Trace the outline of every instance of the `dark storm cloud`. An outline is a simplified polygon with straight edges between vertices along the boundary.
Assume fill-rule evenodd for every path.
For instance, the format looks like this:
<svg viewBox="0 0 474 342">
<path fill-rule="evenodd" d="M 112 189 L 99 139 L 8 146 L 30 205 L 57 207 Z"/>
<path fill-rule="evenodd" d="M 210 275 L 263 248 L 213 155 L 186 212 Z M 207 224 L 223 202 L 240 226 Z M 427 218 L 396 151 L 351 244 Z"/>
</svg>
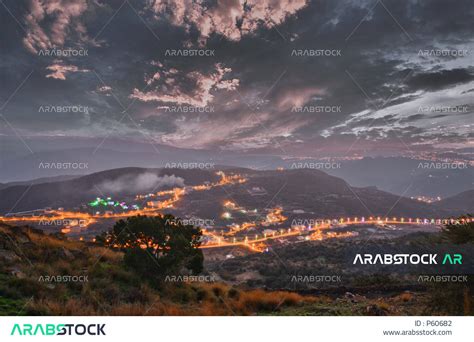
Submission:
<svg viewBox="0 0 474 342">
<path fill-rule="evenodd" d="M 145 134 L 162 143 L 181 147 L 259 150 L 310 155 L 325 145 L 328 151 L 347 150 L 356 138 L 364 135 L 369 140 L 386 139 L 385 145 L 420 142 L 421 135 L 442 142 L 450 131 L 469 123 L 455 121 L 454 116 L 439 116 L 417 112 L 419 107 L 441 100 L 454 106 L 468 103 L 467 93 L 472 87 L 472 19 L 474 4 L 470 1 L 458 1 L 455 6 L 442 1 L 295 1 L 278 1 L 278 9 L 272 12 L 261 6 L 266 1 L 250 1 L 243 7 L 236 1 L 209 3 L 206 14 L 201 2 L 169 1 L 166 6 L 157 1 L 44 1 L 42 8 L 37 1 L 29 0 L 24 2 L 4 1 L 16 19 L 1 8 L 2 29 L 0 33 L 4 46 L 0 67 L 6 86 L 0 90 L 0 95 L 5 101 L 30 71 L 35 70 L 3 111 L 13 126 L 30 135 L 50 135 L 65 134 L 96 138 L 112 134 L 136 138 Z M 65 49 L 69 48 L 87 50 L 87 56 L 38 56 L 40 49 Z M 90 111 L 75 113 L 39 112 L 38 108 L 45 105 L 86 106 Z M 437 49 L 467 50 L 471 55 L 460 57 L 420 56 L 420 51 Z M 176 56 L 171 52 L 187 50 L 213 51 L 204 57 Z M 333 51 L 333 56 L 315 56 L 311 51 Z M 184 106 L 206 109 L 198 110 L 183 110 Z M 456 135 L 460 139 L 468 134 L 462 130 Z M 382 146 L 379 142 L 372 147 L 376 149 Z"/>
<path fill-rule="evenodd" d="M 407 83 L 411 88 L 416 89 L 420 89 L 435 90 L 443 88 L 452 85 L 460 83 L 464 83 L 474 80 L 474 75 L 467 69 L 454 69 L 450 70 L 443 70 L 435 72 L 422 73 L 415 75 L 408 80 Z"/>
<path fill-rule="evenodd" d="M 415 121 L 417 121 L 424 118 L 426 116 L 422 114 L 414 114 L 416 115 L 412 115 L 401 120 L 399 121 L 402 123 L 407 123 Z"/>
</svg>

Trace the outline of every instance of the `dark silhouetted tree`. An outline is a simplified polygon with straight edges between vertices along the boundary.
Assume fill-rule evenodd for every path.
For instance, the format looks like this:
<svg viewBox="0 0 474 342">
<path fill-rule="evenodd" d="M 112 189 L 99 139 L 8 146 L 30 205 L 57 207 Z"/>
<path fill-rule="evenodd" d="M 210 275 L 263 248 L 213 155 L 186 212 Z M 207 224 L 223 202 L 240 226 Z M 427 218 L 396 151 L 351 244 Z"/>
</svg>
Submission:
<svg viewBox="0 0 474 342">
<path fill-rule="evenodd" d="M 116 222 L 112 230 L 98 236 L 96 241 L 105 246 L 115 249 L 121 249 L 124 253 L 124 263 L 141 275 L 154 279 L 161 280 L 167 275 L 174 275 L 184 273 L 199 274 L 203 269 L 203 254 L 199 248 L 202 235 L 200 228 L 192 225 L 185 225 L 178 219 L 171 215 L 166 215 L 159 217 L 152 217 L 139 215 Z"/>
<path fill-rule="evenodd" d="M 446 225 L 442 228 L 442 237 L 446 240 L 455 244 L 474 243 L 474 222 L 469 220 L 473 218 L 470 216 L 465 216 L 456 220 L 460 223 L 450 223 Z"/>
</svg>

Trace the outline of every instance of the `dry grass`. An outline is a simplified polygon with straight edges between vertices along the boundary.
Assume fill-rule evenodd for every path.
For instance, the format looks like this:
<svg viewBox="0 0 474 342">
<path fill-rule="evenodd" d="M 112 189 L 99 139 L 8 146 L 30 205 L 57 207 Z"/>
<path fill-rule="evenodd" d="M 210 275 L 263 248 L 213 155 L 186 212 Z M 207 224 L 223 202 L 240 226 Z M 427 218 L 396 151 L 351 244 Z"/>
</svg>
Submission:
<svg viewBox="0 0 474 342">
<path fill-rule="evenodd" d="M 70 250 L 79 249 L 83 248 L 84 246 L 81 242 L 77 241 L 67 240 L 60 240 L 56 238 L 46 235 L 39 234 L 35 232 L 31 231 L 27 231 L 26 233 L 33 243 L 34 242 L 38 247 L 45 248 L 59 248 L 63 247 Z"/>
<path fill-rule="evenodd" d="M 260 289 L 254 290 L 240 290 L 221 283 L 216 284 L 203 284 L 199 286 L 199 290 L 207 292 L 203 300 L 200 304 L 200 315 L 250 315 L 262 312 L 272 312 L 277 311 L 284 307 L 293 306 L 298 306 L 311 303 L 320 302 L 319 298 L 310 296 L 303 296 L 296 293 L 283 291 L 265 291 Z"/>
<path fill-rule="evenodd" d="M 380 299 L 375 302 L 377 306 L 381 309 L 386 311 L 390 311 L 391 307 L 391 305 L 383 300 L 384 299 Z"/>
<path fill-rule="evenodd" d="M 22 278 L 6 277 L 1 284 L 13 297 L 26 298 L 33 298 L 26 306 L 26 313 L 32 315 L 75 315 L 79 316 L 100 315 L 180 315 L 204 315 L 208 316 L 227 315 L 252 315 L 277 311 L 284 307 L 298 306 L 316 301 L 316 297 L 302 296 L 292 292 L 237 289 L 223 283 L 199 283 L 185 284 L 181 283 L 155 284 L 139 278 L 134 272 L 123 265 L 123 253 L 77 241 L 67 241 L 26 228 L 17 231 L 6 228 L 0 224 L 0 232 L 16 235 L 18 239 L 29 240 L 35 245 L 30 250 L 32 257 L 36 257 L 34 268 L 25 263 L 20 263 L 16 266 L 21 268 Z M 55 282 L 47 283 L 38 280 L 42 276 L 81 275 L 88 275 L 88 281 L 83 283 L 75 282 Z"/>
<path fill-rule="evenodd" d="M 317 297 L 302 296 L 296 293 L 280 291 L 270 292 L 259 290 L 237 290 L 238 296 L 229 297 L 229 293 L 235 292 L 236 290 L 224 284 L 212 284 L 201 287 L 194 285 L 194 291 L 198 290 L 207 292 L 205 299 L 198 301 L 190 301 L 186 303 L 177 303 L 168 299 L 162 301 L 158 295 L 150 295 L 149 301 L 145 303 L 138 302 L 130 303 L 108 303 L 95 295 L 84 295 L 82 299 L 73 298 L 63 301 L 55 298 L 51 298 L 32 301 L 28 306 L 28 311 L 34 314 L 47 315 L 90 315 L 137 316 L 142 315 L 159 316 L 163 315 L 172 316 L 184 316 L 195 315 L 212 316 L 235 315 L 249 315 L 275 312 L 285 307 L 298 306 L 318 301 Z"/>
<path fill-rule="evenodd" d="M 123 253 L 121 252 L 115 251 L 105 247 L 99 247 L 93 246 L 95 247 L 89 247 L 89 254 L 91 254 L 91 262 L 95 262 L 99 259 L 102 261 L 106 261 L 112 263 L 119 263 L 123 258 Z"/>
<path fill-rule="evenodd" d="M 71 298 L 64 302 L 59 301 L 54 299 L 45 299 L 34 301 L 28 304 L 27 308 L 28 312 L 35 314 L 44 315 L 52 315 L 56 316 L 58 315 L 67 316 L 71 315 L 82 316 L 86 316 L 95 315 L 99 314 L 97 309 L 93 306 L 87 303 L 80 299 Z"/>
<path fill-rule="evenodd" d="M 278 291 L 272 292 L 268 292 L 261 290 L 253 290 L 251 291 L 243 292 L 237 302 L 237 308 L 242 312 L 276 311 L 277 310 L 284 306 L 292 306 L 302 304 L 305 298 L 298 294 L 294 293 Z"/>
<path fill-rule="evenodd" d="M 414 297 L 413 294 L 412 294 L 408 292 L 404 292 L 396 297 L 396 299 L 401 301 L 403 302 L 407 302 L 412 301 Z"/>
</svg>

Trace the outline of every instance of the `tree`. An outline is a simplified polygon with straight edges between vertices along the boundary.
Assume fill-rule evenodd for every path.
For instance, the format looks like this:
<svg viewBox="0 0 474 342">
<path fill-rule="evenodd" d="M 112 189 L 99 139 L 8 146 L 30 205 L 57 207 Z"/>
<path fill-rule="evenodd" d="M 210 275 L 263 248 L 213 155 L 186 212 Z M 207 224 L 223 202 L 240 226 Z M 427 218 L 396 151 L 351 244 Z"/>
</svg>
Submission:
<svg viewBox="0 0 474 342">
<path fill-rule="evenodd" d="M 108 247 L 124 251 L 124 261 L 126 265 L 134 269 L 138 274 L 159 280 L 168 275 L 179 274 L 187 270 L 193 274 L 197 274 L 203 271 L 203 255 L 199 247 L 201 243 L 202 232 L 199 227 L 191 225 L 185 225 L 178 219 L 171 215 L 151 217 L 139 215 L 116 222 L 111 230 L 97 237 L 97 242 Z"/>
<path fill-rule="evenodd" d="M 442 237 L 446 240 L 455 244 L 474 243 L 474 221 L 472 221 L 472 217 L 469 215 L 458 218 L 457 223 L 450 223 L 446 225 L 442 228 Z"/>
</svg>

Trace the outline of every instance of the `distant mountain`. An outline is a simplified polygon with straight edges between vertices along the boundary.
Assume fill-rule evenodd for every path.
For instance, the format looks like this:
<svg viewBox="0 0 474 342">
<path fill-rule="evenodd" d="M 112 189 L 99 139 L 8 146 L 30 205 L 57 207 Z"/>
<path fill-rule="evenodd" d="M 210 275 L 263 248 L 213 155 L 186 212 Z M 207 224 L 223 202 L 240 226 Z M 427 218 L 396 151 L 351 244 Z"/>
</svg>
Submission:
<svg viewBox="0 0 474 342">
<path fill-rule="evenodd" d="M 32 180 L 4 183 L 0 183 L 0 189 L 3 189 L 11 186 L 22 185 L 38 184 L 45 183 L 50 183 L 54 182 L 70 180 L 76 178 L 80 177 L 79 176 L 67 175 L 59 175 L 61 176 L 46 177 L 40 178 L 36 178 Z"/>
<path fill-rule="evenodd" d="M 439 196 L 443 198 L 454 195 L 467 189 L 474 187 L 474 168 L 469 166 L 463 169 L 434 169 L 425 168 L 427 161 L 404 158 L 394 157 L 392 158 L 365 158 L 358 160 L 341 162 L 340 168 L 329 169 L 324 171 L 335 176 L 343 178 L 351 185 L 360 187 L 375 186 L 380 189 L 392 193 L 409 197 L 421 195 L 435 197 Z"/>
<path fill-rule="evenodd" d="M 197 215 L 201 217 L 214 217 L 221 214 L 223 201 L 230 199 L 247 208 L 259 208 L 259 211 L 280 205 L 288 211 L 296 210 L 307 213 L 314 217 L 365 216 L 378 215 L 438 217 L 463 213 L 455 207 L 448 211 L 432 205 L 420 202 L 369 187 L 362 188 L 352 187 L 342 179 L 327 174 L 321 171 L 304 169 L 298 170 L 274 170 L 260 171 L 240 168 L 227 171 L 237 170 L 248 179 L 247 183 L 225 187 L 216 187 L 209 191 L 192 192 L 179 202 L 178 208 L 182 213 Z M 121 168 L 95 173 L 70 180 L 40 184 L 11 186 L 0 190 L 0 212 L 19 211 L 48 207 L 74 207 L 86 203 L 96 197 L 112 196 L 123 198 L 177 186 L 202 184 L 207 181 L 214 182 L 220 178 L 214 170 L 188 169 L 165 169 Z"/>
<path fill-rule="evenodd" d="M 65 174 L 73 176 L 82 176 L 97 172 L 126 167 L 161 168 L 174 164 L 193 163 L 206 163 L 214 165 L 223 165 L 261 170 L 274 170 L 280 167 L 291 170 L 297 163 L 325 162 L 326 160 L 312 158 L 292 158 L 264 153 L 250 153 L 243 151 L 233 151 L 180 148 L 154 143 L 126 141 L 112 138 L 106 139 L 85 140 L 71 137 L 67 139 L 63 138 L 26 140 L 35 153 L 30 153 L 22 145 L 3 143 L 0 158 L 0 182 L 16 182 L 40 178 L 61 176 Z M 474 168 L 470 167 L 463 169 L 429 169 L 422 167 L 426 160 L 397 157 L 367 157 L 360 160 L 340 161 L 340 167 L 329 169 L 323 167 L 320 170 L 337 177 L 343 178 L 354 187 L 362 187 L 375 186 L 381 190 L 408 197 L 413 196 L 448 197 L 474 187 Z M 85 168 L 67 169 L 56 167 L 47 167 L 48 163 L 84 163 Z M 466 149 L 465 154 L 461 155 L 446 152 L 442 157 L 459 159 L 466 158 L 473 153 L 472 149 Z M 0 189 L 5 187 L 0 184 Z"/>
<path fill-rule="evenodd" d="M 439 208 L 448 209 L 458 209 L 462 210 L 466 213 L 474 214 L 474 189 L 472 190 L 465 191 L 456 195 L 446 198 L 436 203 Z"/>
<path fill-rule="evenodd" d="M 235 201 L 239 205 L 249 209 L 256 208 L 262 209 L 282 206 L 286 211 L 303 213 L 298 217 L 318 217 L 375 216 L 397 216 L 404 215 L 414 217 L 439 217 L 459 214 L 462 211 L 454 210 L 446 211 L 432 205 L 378 190 L 374 187 L 352 187 L 344 180 L 317 170 L 302 169 L 281 171 L 273 170 L 259 171 L 247 170 L 248 182 L 224 191 L 220 188 L 215 188 L 207 192 L 189 194 L 182 203 L 183 206 L 190 205 L 185 208 L 185 212 L 193 211 L 194 216 L 211 217 L 222 211 L 222 203 L 227 200 Z"/>
<path fill-rule="evenodd" d="M 36 184 L 11 186 L 0 190 L 0 213 L 29 210 L 47 207 L 74 207 L 88 202 L 96 197 L 117 196 L 125 197 L 171 187 L 180 186 L 184 179 L 187 185 L 201 184 L 206 181 L 215 181 L 220 178 L 212 172 L 200 170 L 166 169 L 123 168 L 94 173 L 86 176 L 64 181 Z"/>
</svg>

